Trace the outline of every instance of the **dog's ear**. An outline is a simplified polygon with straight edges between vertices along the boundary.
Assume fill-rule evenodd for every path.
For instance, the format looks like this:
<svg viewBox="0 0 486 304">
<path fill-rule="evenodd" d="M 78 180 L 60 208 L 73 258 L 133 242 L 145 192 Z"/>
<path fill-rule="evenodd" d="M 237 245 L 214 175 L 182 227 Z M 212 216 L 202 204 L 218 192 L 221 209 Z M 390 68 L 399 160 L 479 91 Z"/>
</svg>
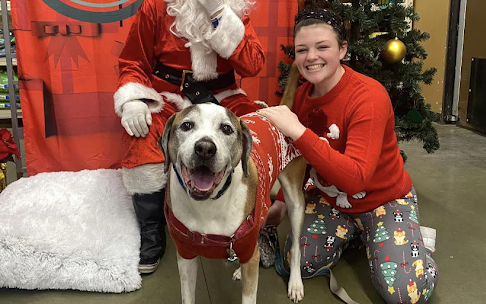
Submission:
<svg viewBox="0 0 486 304">
<path fill-rule="evenodd" d="M 172 125 L 175 118 L 176 114 L 173 114 L 168 120 L 165 126 L 164 131 L 162 137 L 159 138 L 158 143 L 158 144 L 161 149 L 163 153 L 165 158 L 164 167 L 164 171 L 165 173 L 169 170 L 170 160 L 169 146 L 170 134 L 172 129 Z"/>
<path fill-rule="evenodd" d="M 250 130 L 244 122 L 244 121 L 240 119 L 240 124 L 242 132 L 242 154 L 241 158 L 242 166 L 245 177 L 249 177 L 249 159 L 251 154 L 253 142 Z"/>
</svg>

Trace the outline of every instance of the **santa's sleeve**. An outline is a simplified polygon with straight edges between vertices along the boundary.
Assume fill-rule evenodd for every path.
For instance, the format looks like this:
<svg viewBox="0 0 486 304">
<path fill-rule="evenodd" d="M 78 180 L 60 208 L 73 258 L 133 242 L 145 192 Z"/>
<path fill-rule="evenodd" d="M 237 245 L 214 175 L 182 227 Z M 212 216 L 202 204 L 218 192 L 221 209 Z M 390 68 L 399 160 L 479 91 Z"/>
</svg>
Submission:
<svg viewBox="0 0 486 304">
<path fill-rule="evenodd" d="M 119 57 L 119 70 L 120 74 L 118 84 L 118 88 L 114 95 L 115 111 L 120 117 L 124 103 L 134 100 L 144 99 L 152 112 L 159 111 L 163 103 L 161 95 L 151 86 L 150 76 L 155 63 L 154 54 L 154 38 L 156 35 L 157 24 L 156 23 L 157 17 L 155 0 L 147 0 L 142 2 L 131 27 L 123 50 Z"/>
<path fill-rule="evenodd" d="M 218 25 L 213 34 L 209 42 L 213 50 L 223 58 L 228 59 L 238 74 L 243 77 L 251 77 L 257 75 L 263 67 L 264 63 L 264 53 L 263 48 L 257 36 L 248 16 L 244 16 L 241 20 L 229 7 L 225 7 Z"/>
</svg>

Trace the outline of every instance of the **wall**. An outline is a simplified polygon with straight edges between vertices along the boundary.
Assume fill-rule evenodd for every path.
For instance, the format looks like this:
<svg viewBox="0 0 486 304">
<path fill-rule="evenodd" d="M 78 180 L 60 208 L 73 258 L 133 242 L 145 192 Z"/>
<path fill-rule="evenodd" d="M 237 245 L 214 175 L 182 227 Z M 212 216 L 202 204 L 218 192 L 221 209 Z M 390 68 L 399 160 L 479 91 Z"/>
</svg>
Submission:
<svg viewBox="0 0 486 304">
<path fill-rule="evenodd" d="M 444 95 L 444 83 L 446 59 L 448 31 L 450 3 L 450 0 L 414 0 L 414 10 L 420 16 L 420 20 L 414 23 L 413 27 L 423 32 L 428 32 L 431 38 L 421 43 L 428 53 L 428 57 L 424 62 L 423 70 L 434 67 L 438 70 L 433 80 L 431 85 L 422 84 L 422 94 L 425 98 L 425 102 L 431 105 L 431 110 L 437 113 L 441 113 Z"/>
<path fill-rule="evenodd" d="M 486 58 L 486 41 L 484 31 L 486 24 L 485 14 L 486 10 L 486 0 L 467 0 L 464 42 L 460 88 L 460 92 L 458 106 L 459 120 L 459 124 L 465 127 L 473 128 L 466 122 L 469 91 L 469 87 L 471 67 L 471 61 L 472 57 Z"/>
</svg>

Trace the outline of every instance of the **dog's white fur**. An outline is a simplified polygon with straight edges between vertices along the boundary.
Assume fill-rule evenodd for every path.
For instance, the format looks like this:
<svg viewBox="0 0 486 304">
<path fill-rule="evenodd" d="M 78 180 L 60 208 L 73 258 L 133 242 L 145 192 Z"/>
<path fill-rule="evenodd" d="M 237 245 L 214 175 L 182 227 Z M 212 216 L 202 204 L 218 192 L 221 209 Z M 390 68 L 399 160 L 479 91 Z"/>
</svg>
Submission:
<svg viewBox="0 0 486 304">
<path fill-rule="evenodd" d="M 253 179 L 247 175 L 255 174 L 256 170 L 248 152 L 245 161 L 245 151 L 242 151 L 242 127 L 247 128 L 236 116 L 224 108 L 213 104 L 202 104 L 193 106 L 175 114 L 169 120 L 160 143 L 166 157 L 166 163 L 171 162 L 168 185 L 169 195 L 168 203 L 175 217 L 189 229 L 204 234 L 214 234 L 231 236 L 253 209 L 255 202 L 248 202 L 248 197 L 253 197 L 250 191 L 255 191 L 259 178 Z M 301 190 L 306 160 L 300 157 L 290 163 L 278 177 L 283 189 L 294 237 L 291 250 L 291 273 L 288 286 L 288 297 L 295 302 L 302 300 L 304 291 L 300 270 L 300 257 L 299 238 L 301 234 L 304 212 L 304 198 Z M 182 171 L 181 164 L 189 168 L 194 160 L 195 143 L 203 137 L 210 139 L 216 146 L 217 152 L 211 165 L 213 173 L 225 170 L 223 179 L 206 200 L 195 199 L 190 195 L 188 185 L 185 190 L 179 183 L 175 170 Z M 241 264 L 242 292 L 242 303 L 256 303 L 256 298 L 258 281 L 259 253 L 257 245 L 252 257 L 247 263 Z M 181 286 L 182 303 L 195 303 L 195 294 L 197 270 L 198 263 L 196 259 L 188 260 L 177 255 Z M 232 170 L 232 181 L 225 193 L 217 199 L 213 199 L 224 184 Z M 221 133 L 221 125 L 229 125 L 236 131 L 230 135 Z M 190 131 L 181 131 L 181 124 L 189 121 L 196 122 Z"/>
</svg>

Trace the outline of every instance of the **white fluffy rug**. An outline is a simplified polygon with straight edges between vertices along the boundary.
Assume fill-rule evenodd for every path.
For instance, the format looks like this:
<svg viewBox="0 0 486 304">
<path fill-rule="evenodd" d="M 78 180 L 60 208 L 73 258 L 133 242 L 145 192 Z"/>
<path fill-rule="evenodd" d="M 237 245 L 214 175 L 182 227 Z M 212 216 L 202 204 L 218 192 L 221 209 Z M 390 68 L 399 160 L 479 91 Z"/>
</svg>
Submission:
<svg viewBox="0 0 486 304">
<path fill-rule="evenodd" d="M 141 288 L 141 278 L 137 269 L 139 258 L 140 235 L 130 196 L 125 191 L 121 177 L 121 170 L 109 170 L 101 169 L 76 172 L 63 172 L 45 173 L 13 182 L 0 194 L 0 287 L 28 289 L 71 289 L 87 291 L 110 292 L 118 293 L 132 291 Z"/>
</svg>

